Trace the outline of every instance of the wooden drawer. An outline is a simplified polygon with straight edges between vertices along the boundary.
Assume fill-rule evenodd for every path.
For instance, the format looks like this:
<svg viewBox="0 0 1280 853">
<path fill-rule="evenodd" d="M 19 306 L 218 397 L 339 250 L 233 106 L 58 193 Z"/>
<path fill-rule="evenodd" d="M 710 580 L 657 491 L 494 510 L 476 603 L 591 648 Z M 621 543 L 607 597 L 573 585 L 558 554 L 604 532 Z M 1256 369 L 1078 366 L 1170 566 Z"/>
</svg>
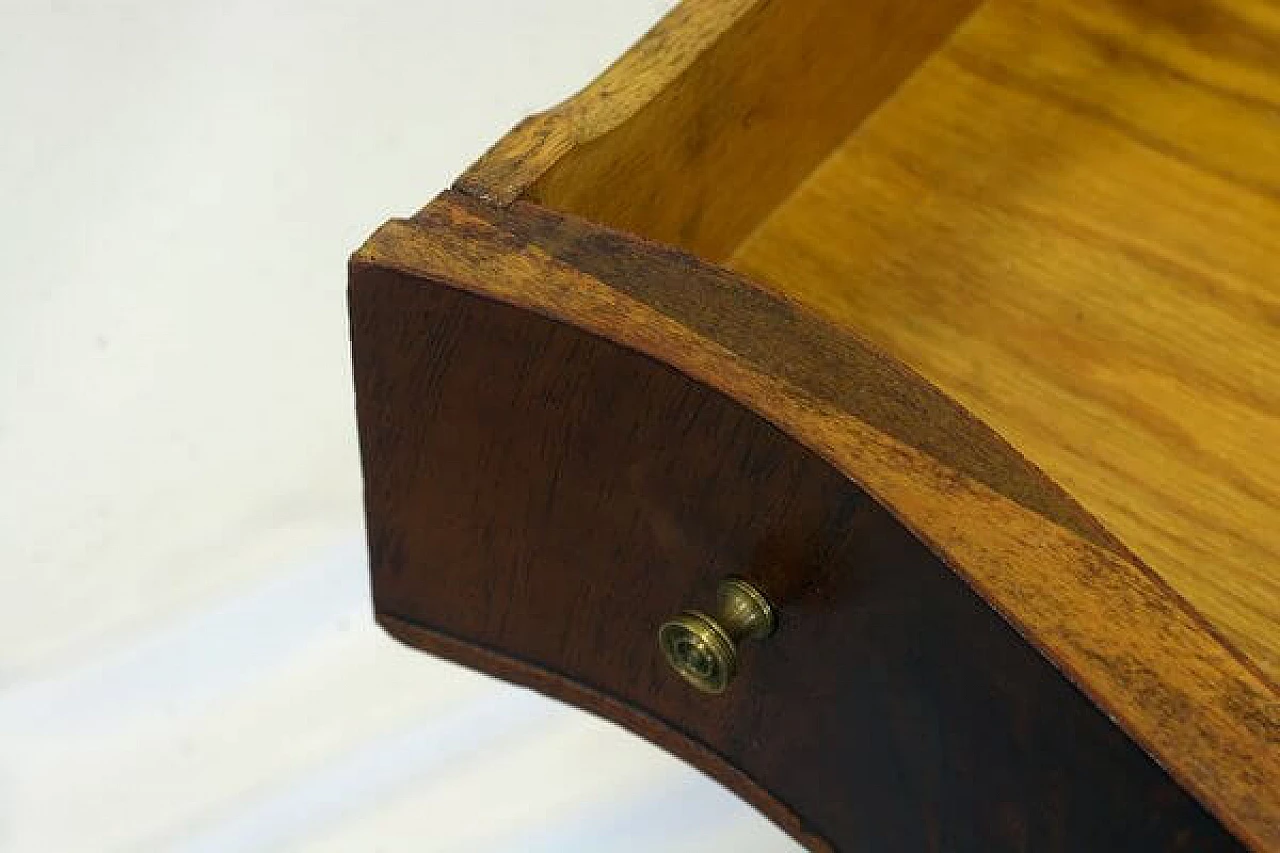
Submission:
<svg viewBox="0 0 1280 853">
<path fill-rule="evenodd" d="M 566 326 L 402 274 L 362 269 L 351 297 L 362 423 L 381 425 L 363 434 L 375 603 L 383 626 L 407 643 L 461 659 L 613 717 L 712 773 L 817 849 L 839 839 L 841 849 L 928 850 L 1237 849 L 1229 835 L 888 512 L 822 460 L 748 410 L 658 362 Z M 781 626 L 767 641 L 742 646 L 742 671 L 723 696 L 700 694 L 669 670 L 655 640 L 658 625 L 688 605 L 710 602 L 719 579 L 741 574 L 766 591 L 777 607 Z"/>
<path fill-rule="evenodd" d="M 1277 69 L 1240 46 L 1271 42 L 1260 4 L 1245 0 L 1152 6 L 1107 0 L 1061 7 L 1027 0 L 838 3 L 833 0 L 687 0 L 614 67 L 569 103 L 524 122 L 419 214 L 384 225 L 352 258 L 350 306 L 375 605 L 381 624 L 402 641 L 546 692 L 617 721 L 714 775 L 815 850 L 1280 850 L 1280 513 L 1276 310 L 1280 181 L 1273 153 Z M 725 577 L 741 576 L 773 602 L 778 630 L 740 645 L 740 672 L 722 695 L 701 694 L 671 671 L 656 642 L 659 626 L 687 608 L 707 608 Z"/>
</svg>

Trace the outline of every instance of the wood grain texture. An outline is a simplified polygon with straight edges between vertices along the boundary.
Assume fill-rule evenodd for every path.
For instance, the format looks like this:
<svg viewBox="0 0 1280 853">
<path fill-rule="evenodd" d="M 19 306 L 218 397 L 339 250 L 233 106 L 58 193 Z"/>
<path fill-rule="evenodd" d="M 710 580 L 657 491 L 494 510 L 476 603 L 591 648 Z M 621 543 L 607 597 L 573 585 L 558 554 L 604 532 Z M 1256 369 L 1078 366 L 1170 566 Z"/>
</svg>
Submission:
<svg viewBox="0 0 1280 853">
<path fill-rule="evenodd" d="M 1280 16 L 1275 5 L 1246 0 L 1189 0 L 1173 3 L 991 1 L 889 102 L 796 191 L 735 253 L 731 266 L 785 290 L 906 362 L 978 415 L 1083 503 L 1275 682 L 1280 676 L 1280 150 Z"/>
<path fill-rule="evenodd" d="M 445 195 L 416 221 L 385 225 L 355 256 L 354 263 L 388 268 L 440 281 L 592 331 L 662 360 L 759 413 L 833 464 L 887 507 L 1230 828 L 1258 850 L 1280 847 L 1280 704 L 1271 685 L 1214 634 L 1194 610 L 1125 550 L 1051 521 L 1052 512 L 1031 507 L 920 450 L 901 429 L 895 435 L 868 422 L 861 414 L 888 403 L 861 402 L 851 412 L 848 400 L 830 392 L 870 369 L 858 360 L 881 358 L 859 341 L 777 297 L 765 313 L 794 319 L 774 328 L 758 322 L 761 312 L 744 311 L 741 287 L 725 287 L 724 273 L 683 255 L 680 276 L 656 276 L 646 291 L 633 293 L 556 255 L 598 240 L 613 255 L 632 252 L 642 263 L 671 264 L 673 252 L 563 216 L 561 228 L 582 231 L 577 239 L 544 234 L 544 224 L 498 226 L 457 196 Z M 702 276 L 708 278 L 698 311 L 762 339 L 757 350 L 741 346 L 744 339 L 699 326 L 699 318 L 681 313 L 678 291 Z M 811 334 L 822 352 L 785 373 L 758 352 L 790 347 L 784 338 Z M 868 387 L 870 397 L 907 391 Z M 1026 465 L 1007 450 L 1009 468 Z M 510 215 L 532 216 L 526 207 Z M 903 380 L 924 384 L 907 372 Z"/>
<path fill-rule="evenodd" d="M 615 231 L 583 227 L 579 219 L 520 201 L 503 211 L 455 194 L 451 199 L 460 211 L 485 220 L 526 245 L 535 245 L 558 260 L 598 279 L 742 355 L 813 397 L 830 400 L 870 425 L 1101 546 L 1122 552 L 1124 547 L 1084 510 L 984 425 L 902 365 L 831 325 L 812 322 L 813 316 L 732 273 L 693 260 L 688 254 L 654 243 L 637 253 L 634 239 Z M 422 213 L 417 220 L 433 227 L 450 228 L 457 220 L 441 206 Z M 735 310 L 727 314 L 720 309 L 724 302 L 733 302 Z"/>
<path fill-rule="evenodd" d="M 601 75 L 573 97 L 544 112 L 528 117 L 500 140 L 456 181 L 456 189 L 500 206 L 510 204 L 567 153 L 614 130 L 680 79 L 703 54 L 715 48 L 721 39 L 734 25 L 765 4 L 762 0 L 686 0 L 675 7 Z"/>
<path fill-rule="evenodd" d="M 375 601 L 382 623 L 401 639 L 589 706 L 707 768 L 817 850 L 1238 851 L 1239 845 L 1131 741 L 902 526 L 838 471 L 747 409 L 664 364 L 586 332 L 410 274 L 360 265 L 353 269 L 352 323 Z M 766 642 L 745 648 L 743 672 L 727 694 L 713 699 L 694 692 L 666 667 L 655 641 L 655 627 L 675 611 L 705 598 L 727 573 L 743 574 L 769 593 L 780 613 L 780 630 Z"/>
<path fill-rule="evenodd" d="M 595 83 L 558 108 L 528 120 L 460 179 L 458 189 L 504 205 L 520 197 L 685 248 L 713 261 L 721 259 L 925 59 L 975 6 L 978 0 L 866 0 L 857 4 L 811 0 L 762 2 L 695 0 L 678 5 L 671 15 Z"/>
</svg>

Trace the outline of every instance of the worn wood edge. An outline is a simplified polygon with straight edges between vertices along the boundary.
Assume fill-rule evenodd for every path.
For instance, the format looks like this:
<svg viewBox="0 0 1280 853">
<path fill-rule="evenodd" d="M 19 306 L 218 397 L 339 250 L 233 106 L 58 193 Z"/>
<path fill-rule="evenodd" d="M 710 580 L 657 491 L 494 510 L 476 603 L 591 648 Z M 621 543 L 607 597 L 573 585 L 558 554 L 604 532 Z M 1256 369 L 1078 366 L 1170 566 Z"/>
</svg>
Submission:
<svg viewBox="0 0 1280 853">
<path fill-rule="evenodd" d="M 827 403 L 916 448 L 957 472 L 979 481 L 1088 540 L 1137 560 L 1135 556 L 1090 513 L 1010 444 L 914 370 L 853 333 L 835 325 L 786 295 L 686 252 L 521 200 L 503 210 L 448 192 L 414 219 L 427 227 L 466 227 L 455 215 L 479 217 L 520 242 L 524 248 L 535 248 L 734 352 L 766 374 L 782 378 L 808 398 Z M 858 376 L 851 368 L 857 363 L 872 368 Z"/>
<path fill-rule="evenodd" d="M 464 219 L 480 217 L 526 249 L 534 248 L 654 310 L 755 365 L 758 371 L 787 380 L 802 397 L 823 402 L 920 451 L 942 465 L 979 482 L 1100 547 L 1108 548 L 1146 571 L 1173 596 L 1182 600 L 1205 630 L 1230 649 L 1274 691 L 1277 686 L 1268 674 L 1063 488 L 1010 443 L 908 365 L 903 364 L 847 328 L 835 324 L 786 293 L 678 249 L 521 200 L 502 210 L 449 191 L 412 220 L 429 228 L 465 228 Z M 919 418 L 918 408 L 930 407 L 930 418 L 942 421 L 945 443 L 876 417 L 860 399 L 874 395 L 905 398 L 907 405 L 893 412 L 898 418 Z M 849 364 L 855 359 L 890 365 L 893 388 L 858 389 L 854 402 L 838 399 L 831 389 L 850 382 Z M 977 439 L 979 451 L 995 458 L 1000 477 L 994 477 L 953 453 L 950 445 Z M 827 358 L 806 368 L 823 375 L 826 387 L 814 384 L 786 364 L 787 358 L 803 361 L 813 351 L 825 349 Z M 709 326 L 692 315 L 691 305 L 716 321 Z M 736 322 L 748 330 L 745 335 L 732 327 Z M 1050 500 L 1037 499 L 1036 490 L 1042 490 Z M 753 334 L 765 340 L 758 347 Z M 806 436 L 792 435 L 803 444 Z"/>
<path fill-rule="evenodd" d="M 514 305 L 597 334 L 662 361 L 748 406 L 855 480 L 906 525 L 1237 836 L 1258 849 L 1280 848 L 1280 762 L 1275 755 L 1280 738 L 1280 714 L 1275 689 L 1258 669 L 1221 639 L 1194 609 L 1137 558 L 1095 544 L 843 412 L 830 409 L 786 383 L 765 374 L 733 352 L 481 219 L 456 209 L 452 227 L 430 229 L 419 222 L 388 222 L 353 257 L 352 262 L 394 269 Z M 973 523 L 982 523 L 982 536 L 974 536 Z"/>
<path fill-rule="evenodd" d="M 680 76 L 729 29 L 754 8 L 771 0 L 682 0 L 624 54 L 582 90 L 552 108 L 524 119 L 457 179 L 453 188 L 500 206 L 509 205 L 571 149 L 601 137 L 627 120 Z"/>
<path fill-rule="evenodd" d="M 394 638 L 410 647 L 436 655 L 475 670 L 536 691 L 612 721 L 679 758 L 720 783 L 756 809 L 789 835 L 814 853 L 832 853 L 831 844 L 808 829 L 794 811 L 758 782 L 700 740 L 658 717 L 651 715 L 577 680 L 569 674 L 557 672 L 462 639 L 384 611 L 374 613 L 378 624 Z"/>
</svg>

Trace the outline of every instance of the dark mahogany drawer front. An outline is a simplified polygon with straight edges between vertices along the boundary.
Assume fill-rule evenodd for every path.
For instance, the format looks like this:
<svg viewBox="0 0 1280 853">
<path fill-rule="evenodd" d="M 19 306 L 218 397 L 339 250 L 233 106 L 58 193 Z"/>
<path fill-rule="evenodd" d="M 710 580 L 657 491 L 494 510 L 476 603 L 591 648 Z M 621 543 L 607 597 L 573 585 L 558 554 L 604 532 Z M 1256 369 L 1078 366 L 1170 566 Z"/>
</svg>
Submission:
<svg viewBox="0 0 1280 853">
<path fill-rule="evenodd" d="M 686 755 L 671 739 L 686 736 L 742 771 L 812 832 L 843 850 L 1238 850 L 1228 834 L 887 512 L 824 462 L 742 407 L 646 356 L 528 313 L 405 276 L 365 267 L 354 273 L 351 306 L 375 601 L 380 614 L 563 677 L 664 722 L 671 732 L 645 732 Z M 745 576 L 767 593 L 779 611 L 779 628 L 771 638 L 742 645 L 740 674 L 720 697 L 697 693 L 669 669 L 656 644 L 657 626 L 684 608 L 709 605 L 721 577 Z"/>
</svg>

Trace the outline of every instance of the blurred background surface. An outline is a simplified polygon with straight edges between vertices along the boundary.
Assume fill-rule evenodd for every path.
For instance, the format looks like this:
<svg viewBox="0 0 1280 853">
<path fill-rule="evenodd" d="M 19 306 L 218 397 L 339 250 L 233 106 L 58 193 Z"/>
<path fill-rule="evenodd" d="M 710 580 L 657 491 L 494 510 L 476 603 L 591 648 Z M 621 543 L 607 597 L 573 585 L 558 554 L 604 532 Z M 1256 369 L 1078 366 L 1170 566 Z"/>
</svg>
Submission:
<svg viewBox="0 0 1280 853">
<path fill-rule="evenodd" d="M 554 702 L 399 647 L 373 627 L 368 600 L 344 299 L 346 257 L 381 220 L 415 211 L 521 117 L 567 96 L 618 55 L 672 4 L 667 0 L 512 0 L 349 2 L 4 0 L 0 7 L 0 599 L 0 850 L 66 853 L 83 850 L 781 851 L 798 849 L 755 813 L 698 773 L 621 730 Z"/>
</svg>

